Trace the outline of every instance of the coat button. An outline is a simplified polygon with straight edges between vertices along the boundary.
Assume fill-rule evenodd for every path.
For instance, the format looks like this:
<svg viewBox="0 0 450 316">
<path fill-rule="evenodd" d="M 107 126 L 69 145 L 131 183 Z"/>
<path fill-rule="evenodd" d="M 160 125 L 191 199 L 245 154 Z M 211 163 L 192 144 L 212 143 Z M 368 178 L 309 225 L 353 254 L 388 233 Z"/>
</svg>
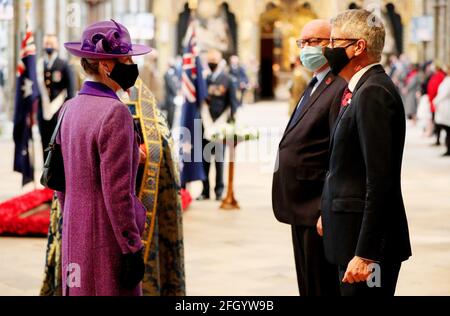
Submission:
<svg viewBox="0 0 450 316">
<path fill-rule="evenodd" d="M 122 236 L 126 238 L 129 237 L 129 232 L 128 231 L 124 231 L 122 234 Z"/>
<path fill-rule="evenodd" d="M 133 240 L 129 240 L 128 243 L 132 248 L 135 244 L 135 241 Z"/>
</svg>

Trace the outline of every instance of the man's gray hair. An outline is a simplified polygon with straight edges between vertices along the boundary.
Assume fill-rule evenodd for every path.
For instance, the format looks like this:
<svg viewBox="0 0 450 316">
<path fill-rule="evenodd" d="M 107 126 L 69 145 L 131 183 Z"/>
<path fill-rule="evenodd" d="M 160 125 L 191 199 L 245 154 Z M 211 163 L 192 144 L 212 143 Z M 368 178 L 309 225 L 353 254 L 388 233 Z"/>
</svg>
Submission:
<svg viewBox="0 0 450 316">
<path fill-rule="evenodd" d="M 386 31 L 382 21 L 374 12 L 370 12 L 366 10 L 347 10 L 331 20 L 332 27 L 338 29 L 346 38 L 363 39 L 367 42 L 367 51 L 369 56 L 379 62 L 381 59 L 385 44 Z"/>
</svg>

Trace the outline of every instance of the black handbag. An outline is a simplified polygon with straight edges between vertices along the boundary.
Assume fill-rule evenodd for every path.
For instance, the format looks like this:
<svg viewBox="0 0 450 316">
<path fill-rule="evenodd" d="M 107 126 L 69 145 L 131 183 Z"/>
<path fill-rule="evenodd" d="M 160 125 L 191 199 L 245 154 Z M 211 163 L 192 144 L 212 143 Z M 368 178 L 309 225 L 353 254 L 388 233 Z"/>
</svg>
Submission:
<svg viewBox="0 0 450 316">
<path fill-rule="evenodd" d="M 67 106 L 65 106 L 61 115 L 58 121 L 57 125 L 53 134 L 48 148 L 45 150 L 48 154 L 47 158 L 44 165 L 43 172 L 42 176 L 40 181 L 43 186 L 52 190 L 60 192 L 65 192 L 65 177 L 64 164 L 62 152 L 61 147 L 56 141 L 59 133 L 63 118 L 67 109 Z"/>
</svg>

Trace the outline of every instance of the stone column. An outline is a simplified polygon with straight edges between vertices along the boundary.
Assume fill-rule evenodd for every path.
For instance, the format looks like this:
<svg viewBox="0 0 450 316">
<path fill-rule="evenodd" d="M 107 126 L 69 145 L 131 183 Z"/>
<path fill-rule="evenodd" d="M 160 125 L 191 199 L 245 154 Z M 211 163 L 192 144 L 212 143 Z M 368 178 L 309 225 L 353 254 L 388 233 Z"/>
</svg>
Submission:
<svg viewBox="0 0 450 316">
<path fill-rule="evenodd" d="M 446 44 L 445 42 L 444 53 L 444 62 L 447 62 L 445 63 L 450 64 L 450 40 L 449 36 L 450 32 L 450 20 L 449 22 L 450 16 L 450 0 L 447 0 L 446 3 L 446 9 L 445 18 L 444 20 L 446 24 L 445 27 L 445 34 L 446 34 L 445 38 Z"/>
<path fill-rule="evenodd" d="M 7 101 L 7 105 L 5 109 L 8 115 L 8 118 L 13 119 L 14 103 L 14 97 L 16 89 L 16 69 L 19 58 L 21 38 L 23 34 L 25 22 L 24 17 L 24 0 L 18 0 L 13 2 L 14 8 L 14 18 L 12 32 L 10 40 L 11 45 L 13 45 L 13 53 L 9 61 L 9 69 L 8 80 L 4 89 L 5 93 L 5 98 Z"/>
<path fill-rule="evenodd" d="M 155 29 L 156 39 L 155 37 L 156 48 L 158 52 L 158 72 L 161 74 L 165 73 L 170 58 L 175 55 L 176 45 L 175 41 L 176 35 L 176 25 L 179 12 L 175 11 L 174 8 L 176 7 L 173 0 L 158 1 L 153 1 L 153 11 L 156 21 Z"/>
<path fill-rule="evenodd" d="M 96 22 L 102 19 L 103 17 L 104 1 L 106 0 L 85 0 L 85 1 L 88 6 L 88 24 L 91 24 Z"/>
<path fill-rule="evenodd" d="M 438 28 L 436 33 L 437 35 L 437 40 L 436 44 L 437 52 L 436 58 L 441 62 L 445 62 L 448 58 L 445 55 L 447 43 L 447 36 L 446 32 L 447 30 L 446 26 L 448 22 L 446 20 L 447 16 L 446 11 L 447 11 L 446 0 L 436 0 L 437 14 L 437 26 Z"/>
</svg>

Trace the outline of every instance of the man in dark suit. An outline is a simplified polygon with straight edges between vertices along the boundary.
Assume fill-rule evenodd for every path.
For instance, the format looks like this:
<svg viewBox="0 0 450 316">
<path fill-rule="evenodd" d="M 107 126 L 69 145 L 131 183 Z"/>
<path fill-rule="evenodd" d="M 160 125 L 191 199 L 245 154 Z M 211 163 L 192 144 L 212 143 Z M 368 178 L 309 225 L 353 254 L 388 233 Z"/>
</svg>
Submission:
<svg viewBox="0 0 450 316">
<path fill-rule="evenodd" d="M 44 57 L 39 66 L 39 77 L 41 97 L 38 112 L 38 120 L 44 154 L 44 162 L 47 156 L 46 150 L 49 144 L 55 128 L 56 128 L 59 111 L 65 101 L 72 98 L 75 94 L 73 73 L 68 62 L 60 58 L 58 54 L 59 43 L 56 35 L 46 35 L 43 42 L 44 50 Z"/>
<path fill-rule="evenodd" d="M 401 263 L 411 256 L 410 240 L 401 187 L 401 171 L 405 138 L 405 115 L 401 97 L 393 83 L 379 63 L 385 43 L 385 30 L 382 22 L 371 13 L 364 10 L 349 10 L 334 18 L 330 48 L 326 48 L 325 53 L 333 72 L 344 78 L 349 84 L 342 100 L 341 110 L 332 135 L 330 165 L 326 180 L 321 204 L 325 252 L 328 260 L 332 263 L 338 265 L 341 283 L 341 294 L 346 296 L 361 295 L 373 295 L 394 296 Z"/>
<path fill-rule="evenodd" d="M 209 137 L 208 132 L 212 126 L 234 120 L 234 115 L 239 105 L 238 104 L 236 93 L 231 77 L 226 71 L 227 64 L 223 57 L 222 53 L 216 50 L 210 50 L 208 53 L 208 64 L 210 71 L 207 80 L 208 96 L 206 100 L 208 107 L 207 113 L 202 112 L 202 118 L 203 126 L 206 131 L 204 135 L 203 144 L 203 163 L 206 175 L 206 179 L 203 183 L 203 191 L 198 200 L 210 200 L 210 186 L 209 175 L 212 156 L 216 157 L 215 158 L 216 178 L 214 191 L 215 191 L 216 200 L 220 201 L 224 192 L 225 187 L 224 182 L 224 172 L 225 146 L 221 143 L 213 143 Z"/>
<path fill-rule="evenodd" d="M 301 38 L 298 43 L 302 50 L 301 59 L 304 66 L 314 73 L 314 77 L 306 89 L 291 118 L 286 131 L 280 144 L 278 157 L 279 165 L 274 175 L 273 184 L 273 207 L 276 218 L 281 222 L 291 225 L 299 288 L 301 296 L 333 296 L 339 294 L 339 286 L 337 272 L 337 268 L 327 263 L 324 253 L 322 240 L 315 228 L 320 215 L 319 206 L 326 173 L 328 165 L 330 132 L 332 126 L 338 114 L 340 102 L 346 84 L 344 80 L 331 74 L 330 69 L 322 52 L 324 46 L 328 45 L 332 27 L 328 21 L 320 20 L 314 20 L 306 25 L 302 31 Z"/>
</svg>

